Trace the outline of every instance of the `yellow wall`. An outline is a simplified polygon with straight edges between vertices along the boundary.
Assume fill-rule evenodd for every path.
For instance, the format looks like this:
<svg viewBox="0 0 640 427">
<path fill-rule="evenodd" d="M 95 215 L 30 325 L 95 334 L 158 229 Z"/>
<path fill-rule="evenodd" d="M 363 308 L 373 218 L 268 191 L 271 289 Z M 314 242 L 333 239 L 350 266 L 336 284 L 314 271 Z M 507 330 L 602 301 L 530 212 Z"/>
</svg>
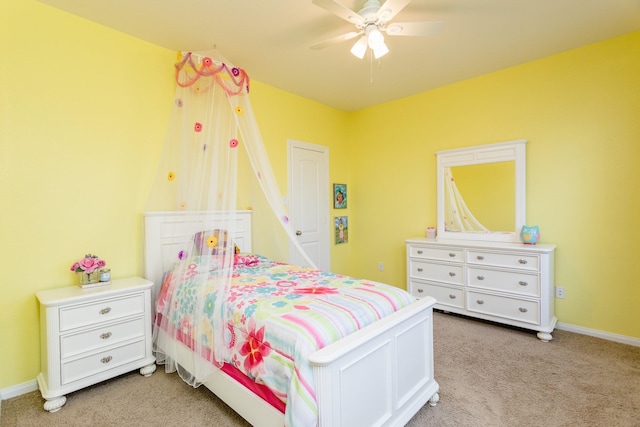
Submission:
<svg viewBox="0 0 640 427">
<path fill-rule="evenodd" d="M 640 203 L 637 190 L 640 130 L 636 122 L 640 104 L 637 77 L 640 73 L 640 32 L 365 110 L 347 114 L 253 81 L 251 101 L 281 189 L 286 194 L 286 140 L 291 138 L 330 147 L 330 181 L 349 184 L 349 209 L 331 211 L 331 215 L 349 215 L 349 244 L 332 245 L 332 270 L 405 286 L 404 238 L 425 234 L 425 226 L 435 224 L 435 150 L 524 138 L 528 140 L 528 222 L 540 225 L 543 241 L 558 243 L 556 282 L 566 288 L 567 299 L 557 301 L 557 312 L 561 322 L 640 338 L 640 326 L 636 308 L 640 302 L 640 288 L 631 272 L 640 251 L 640 236 L 634 225 Z M 115 278 L 142 273 L 140 215 L 145 205 L 163 139 L 172 99 L 174 53 L 31 0 L 4 3 L 0 21 L 0 39 L 5 50 L 0 58 L 0 169 L 2 209 L 0 213 L 0 266 L 0 389 L 33 380 L 39 371 L 39 330 L 36 291 L 74 284 L 76 279 L 68 269 L 73 261 L 91 250 L 107 260 Z M 377 262 L 384 262 L 384 272 L 377 272 Z"/>
<path fill-rule="evenodd" d="M 540 225 L 542 242 L 557 243 L 555 285 L 566 287 L 566 299 L 556 299 L 556 313 L 560 322 L 640 338 L 640 282 L 633 267 L 640 255 L 640 229 L 637 225 L 640 209 L 640 166 L 640 31 L 631 34 L 353 113 L 349 130 L 353 163 L 354 228 L 351 240 L 354 266 L 351 273 L 400 285 L 405 283 L 404 239 L 425 234 L 425 227 L 436 223 L 436 163 L 434 154 L 437 150 L 527 138 L 527 223 Z M 380 260 L 387 266 L 382 274 L 376 270 Z"/>
<path fill-rule="evenodd" d="M 174 92 L 173 69 L 176 53 L 68 14 L 32 0 L 19 2 L 5 2 L 0 19 L 0 38 L 4 49 L 0 59 L 0 176 L 2 183 L 0 222 L 1 247 L 0 297 L 0 390 L 35 378 L 40 369 L 38 305 L 34 294 L 39 290 L 74 285 L 77 279 L 68 267 L 87 252 L 96 253 L 106 260 L 115 278 L 142 274 L 141 219 L 162 147 Z M 288 138 L 329 146 L 332 176 L 342 182 L 350 182 L 343 142 L 347 117 L 345 113 L 253 81 L 250 98 L 282 192 L 287 190 L 286 146 Z M 350 247 L 332 247 L 335 271 L 346 270 Z"/>
</svg>

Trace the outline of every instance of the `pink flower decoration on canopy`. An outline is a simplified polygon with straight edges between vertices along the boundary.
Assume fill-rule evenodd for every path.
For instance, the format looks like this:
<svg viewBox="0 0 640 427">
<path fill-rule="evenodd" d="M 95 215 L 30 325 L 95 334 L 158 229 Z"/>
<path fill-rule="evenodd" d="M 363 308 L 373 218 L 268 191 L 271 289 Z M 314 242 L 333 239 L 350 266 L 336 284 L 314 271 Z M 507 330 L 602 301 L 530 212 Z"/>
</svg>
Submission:
<svg viewBox="0 0 640 427">
<path fill-rule="evenodd" d="M 213 63 L 212 59 L 208 57 L 205 57 L 202 61 L 203 65 L 206 67 L 211 67 Z"/>
<path fill-rule="evenodd" d="M 238 140 L 234 138 L 230 140 L 229 144 L 231 148 L 234 148 L 238 146 Z"/>
<path fill-rule="evenodd" d="M 200 122 L 196 122 L 194 126 L 195 133 L 196 132 L 201 132 L 202 128 L 202 124 Z"/>
</svg>

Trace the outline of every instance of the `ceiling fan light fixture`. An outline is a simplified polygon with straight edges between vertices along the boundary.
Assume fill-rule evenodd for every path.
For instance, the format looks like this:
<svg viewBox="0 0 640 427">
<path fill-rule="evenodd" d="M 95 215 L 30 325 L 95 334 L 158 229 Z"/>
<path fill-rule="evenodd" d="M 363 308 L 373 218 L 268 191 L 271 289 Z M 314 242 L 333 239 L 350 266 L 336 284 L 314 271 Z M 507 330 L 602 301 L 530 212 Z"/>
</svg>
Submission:
<svg viewBox="0 0 640 427">
<path fill-rule="evenodd" d="M 386 45 L 383 40 L 383 42 L 371 49 L 373 50 L 375 59 L 377 59 L 387 54 L 389 51 L 388 47 Z"/>
<path fill-rule="evenodd" d="M 369 47 L 374 50 L 375 50 L 377 46 L 384 45 L 384 37 L 378 28 L 373 26 L 369 26 L 371 27 L 367 27 L 367 31 L 366 33 Z"/>
<path fill-rule="evenodd" d="M 351 53 L 355 56 L 360 59 L 363 59 L 364 55 L 365 55 L 368 43 L 366 37 L 362 36 L 353 46 L 351 49 Z"/>
</svg>

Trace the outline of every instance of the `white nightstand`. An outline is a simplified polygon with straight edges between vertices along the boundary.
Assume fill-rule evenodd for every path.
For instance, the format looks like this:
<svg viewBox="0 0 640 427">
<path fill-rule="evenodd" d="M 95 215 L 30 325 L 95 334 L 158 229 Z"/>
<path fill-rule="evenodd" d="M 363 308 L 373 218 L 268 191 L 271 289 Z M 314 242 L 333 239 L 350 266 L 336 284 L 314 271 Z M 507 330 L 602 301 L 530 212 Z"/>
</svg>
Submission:
<svg viewBox="0 0 640 427">
<path fill-rule="evenodd" d="M 66 394 L 139 368 L 142 375 L 149 376 L 156 370 L 155 359 L 152 353 L 152 325 L 151 292 L 152 282 L 138 277 L 114 280 L 108 285 L 86 289 L 74 286 L 42 291 L 36 294 L 40 304 L 41 340 L 41 373 L 37 376 L 38 385 L 45 402 L 44 409 L 51 412 L 59 410 L 66 402 Z"/>
</svg>

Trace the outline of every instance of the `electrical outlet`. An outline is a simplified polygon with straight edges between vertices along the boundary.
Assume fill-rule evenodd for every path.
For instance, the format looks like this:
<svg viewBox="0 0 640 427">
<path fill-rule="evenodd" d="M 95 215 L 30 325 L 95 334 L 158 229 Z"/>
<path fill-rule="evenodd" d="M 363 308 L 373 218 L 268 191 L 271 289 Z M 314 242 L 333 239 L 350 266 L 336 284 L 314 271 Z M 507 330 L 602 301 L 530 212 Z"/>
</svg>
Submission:
<svg viewBox="0 0 640 427">
<path fill-rule="evenodd" d="M 383 262 L 379 262 L 378 265 L 378 270 L 380 271 L 384 271 L 384 266 Z"/>
<path fill-rule="evenodd" d="M 556 298 L 560 298 L 561 299 L 565 298 L 565 288 L 563 287 L 557 286 L 555 287 L 556 293 Z"/>
</svg>

